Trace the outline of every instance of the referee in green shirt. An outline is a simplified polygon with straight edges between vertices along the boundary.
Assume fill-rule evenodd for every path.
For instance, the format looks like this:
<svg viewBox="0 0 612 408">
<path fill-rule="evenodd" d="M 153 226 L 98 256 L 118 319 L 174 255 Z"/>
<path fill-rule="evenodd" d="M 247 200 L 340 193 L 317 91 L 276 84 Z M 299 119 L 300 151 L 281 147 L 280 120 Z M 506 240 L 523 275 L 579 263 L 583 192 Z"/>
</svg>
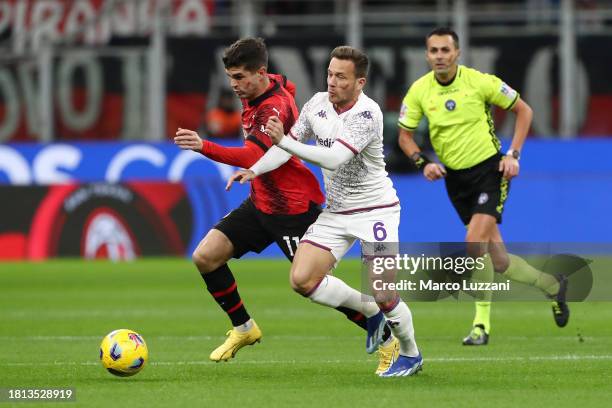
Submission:
<svg viewBox="0 0 612 408">
<path fill-rule="evenodd" d="M 448 195 L 461 220 L 467 227 L 466 242 L 471 256 L 485 256 L 485 269 L 473 273 L 472 280 L 492 282 L 494 272 L 501 273 L 507 278 L 537 287 L 553 300 L 553 316 L 558 327 L 566 326 L 569 317 L 569 310 L 565 301 L 567 281 L 561 274 L 555 277 L 535 269 L 521 258 L 506 252 L 498 226 L 501 222 L 505 202 L 508 196 L 511 179 L 519 174 L 520 152 L 532 120 L 532 110 L 520 97 L 518 93 L 496 76 L 483 73 L 457 63 L 460 53 L 458 36 L 452 29 L 438 27 L 426 36 L 426 58 L 432 70 L 413 83 L 403 100 L 399 121 L 399 144 L 403 151 L 423 173 L 428 180 L 433 181 L 444 178 Z M 490 328 L 490 306 L 491 292 L 484 294 L 483 301 L 476 302 L 476 313 L 470 333 L 463 341 L 463 345 L 484 345 L 488 343 Z M 511 147 L 505 154 L 500 152 L 501 146 L 495 134 L 490 108 L 491 103 L 516 114 L 516 122 Z M 434 162 L 421 153 L 412 135 L 424 115 L 428 119 L 431 143 L 441 164 Z"/>
</svg>

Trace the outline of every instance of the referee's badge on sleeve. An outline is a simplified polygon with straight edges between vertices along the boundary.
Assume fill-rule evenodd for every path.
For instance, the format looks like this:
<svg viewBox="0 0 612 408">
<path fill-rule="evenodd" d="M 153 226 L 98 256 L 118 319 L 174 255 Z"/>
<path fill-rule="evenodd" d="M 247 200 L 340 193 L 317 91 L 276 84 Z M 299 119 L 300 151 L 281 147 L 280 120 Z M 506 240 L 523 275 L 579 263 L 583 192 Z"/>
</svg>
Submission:
<svg viewBox="0 0 612 408">
<path fill-rule="evenodd" d="M 505 83 L 503 81 L 500 90 L 500 92 L 508 98 L 508 99 L 513 100 L 515 99 L 517 92 L 512 88 L 508 85 Z"/>
<path fill-rule="evenodd" d="M 399 114 L 399 118 L 400 120 L 406 117 L 408 110 L 408 108 L 406 104 L 402 103 L 401 106 L 400 112 Z"/>
</svg>

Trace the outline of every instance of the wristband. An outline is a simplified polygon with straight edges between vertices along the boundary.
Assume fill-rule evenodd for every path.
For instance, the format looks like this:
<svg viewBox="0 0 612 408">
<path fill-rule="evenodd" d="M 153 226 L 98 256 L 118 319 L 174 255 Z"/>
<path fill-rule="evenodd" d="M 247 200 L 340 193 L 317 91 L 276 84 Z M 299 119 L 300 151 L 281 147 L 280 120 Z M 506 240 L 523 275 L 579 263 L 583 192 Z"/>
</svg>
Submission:
<svg viewBox="0 0 612 408">
<path fill-rule="evenodd" d="M 410 157 L 416 167 L 420 170 L 424 168 L 427 164 L 432 163 L 432 162 L 428 157 L 424 155 L 420 152 L 416 152 L 411 156 Z"/>
</svg>

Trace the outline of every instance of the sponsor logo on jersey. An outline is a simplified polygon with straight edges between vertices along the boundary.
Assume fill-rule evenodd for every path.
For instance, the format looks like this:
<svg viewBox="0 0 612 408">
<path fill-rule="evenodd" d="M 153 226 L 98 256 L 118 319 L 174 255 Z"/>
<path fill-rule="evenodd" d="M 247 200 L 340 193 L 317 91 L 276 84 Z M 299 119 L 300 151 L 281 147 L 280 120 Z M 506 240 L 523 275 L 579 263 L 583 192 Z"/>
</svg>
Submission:
<svg viewBox="0 0 612 408">
<path fill-rule="evenodd" d="M 373 117 L 371 111 L 363 111 L 358 114 L 358 116 L 363 117 L 365 119 L 373 120 Z"/>
<path fill-rule="evenodd" d="M 449 94 L 458 92 L 459 90 L 455 88 L 450 88 L 452 89 L 447 89 L 443 90 L 438 93 L 439 96 L 447 95 Z"/>
<path fill-rule="evenodd" d="M 326 112 L 323 110 L 322 110 L 318 112 L 317 111 L 316 116 L 317 116 L 324 119 L 327 119 Z"/>
<path fill-rule="evenodd" d="M 317 137 L 316 136 L 317 144 L 322 146 L 330 148 L 333 145 L 334 141 L 332 138 L 326 138 L 324 139 Z"/>
<path fill-rule="evenodd" d="M 445 108 L 449 111 L 453 111 L 456 107 L 456 103 L 454 100 L 450 99 L 445 102 Z"/>
</svg>

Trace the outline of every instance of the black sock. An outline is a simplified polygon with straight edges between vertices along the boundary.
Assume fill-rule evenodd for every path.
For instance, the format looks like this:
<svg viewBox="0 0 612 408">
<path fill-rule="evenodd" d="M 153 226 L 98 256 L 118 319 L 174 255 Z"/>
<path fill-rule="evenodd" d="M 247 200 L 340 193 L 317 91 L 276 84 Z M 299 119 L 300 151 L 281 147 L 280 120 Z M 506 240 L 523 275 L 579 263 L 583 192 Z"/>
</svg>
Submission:
<svg viewBox="0 0 612 408">
<path fill-rule="evenodd" d="M 366 317 L 361 313 L 351 309 L 341 306 L 340 306 L 335 309 L 344 314 L 347 318 L 358 326 L 367 331 L 367 325 L 366 321 L 367 321 Z"/>
<path fill-rule="evenodd" d="M 250 317 L 245 308 L 238 292 L 236 283 L 233 275 L 227 264 L 224 265 L 209 273 L 202 274 L 208 290 L 219 305 L 228 315 L 234 327 L 240 326 L 248 321 Z"/>
<path fill-rule="evenodd" d="M 335 309 L 346 315 L 346 317 L 362 329 L 367 330 L 367 318 L 361 313 L 351 309 L 344 307 L 340 306 Z M 383 342 L 387 341 L 391 337 L 391 332 L 389 326 L 385 324 L 384 329 L 383 338 Z"/>
<path fill-rule="evenodd" d="M 384 329 L 383 338 L 382 336 L 383 342 L 386 342 L 391 336 L 391 332 L 390 328 L 388 324 L 385 324 Z"/>
</svg>

